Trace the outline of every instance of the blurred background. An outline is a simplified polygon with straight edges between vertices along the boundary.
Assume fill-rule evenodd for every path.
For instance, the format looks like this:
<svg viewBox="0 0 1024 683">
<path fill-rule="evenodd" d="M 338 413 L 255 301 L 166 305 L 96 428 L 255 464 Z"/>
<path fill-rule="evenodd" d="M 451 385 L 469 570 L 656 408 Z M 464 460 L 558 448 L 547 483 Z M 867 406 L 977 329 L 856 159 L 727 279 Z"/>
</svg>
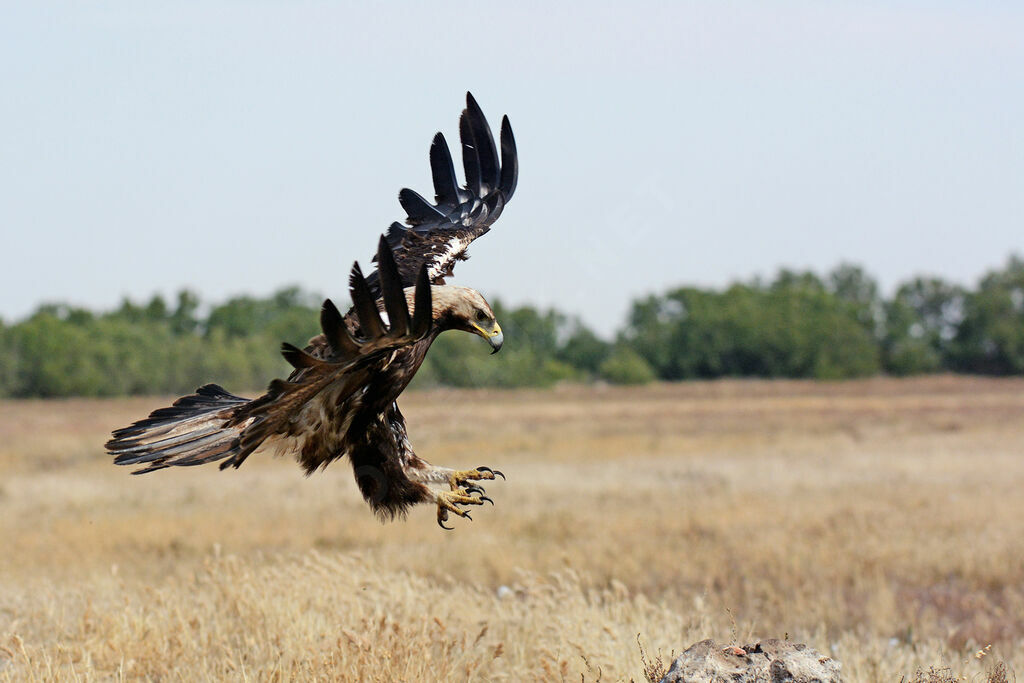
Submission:
<svg viewBox="0 0 1024 683">
<path fill-rule="evenodd" d="M 402 185 L 430 194 L 427 148 L 437 129 L 454 141 L 466 89 L 474 93 L 494 126 L 508 113 L 520 148 L 520 186 L 506 213 L 455 276 L 499 303 L 509 342 L 496 360 L 464 353 L 473 340 L 444 340 L 423 369 L 420 385 L 536 385 L 593 377 L 615 382 L 726 376 L 842 377 L 948 371 L 1000 374 L 1024 373 L 1024 262 L 1024 138 L 1024 9 L 1010 2 L 706 3 L 479 4 L 443 2 L 399 5 L 318 2 L 68 3 L 10 5 L 0 28 L 5 94 L 0 108 L 0 211 L 4 263 L 0 296 L 0 395 L 16 397 L 181 392 L 215 376 L 236 390 L 253 389 L 287 368 L 272 350 L 282 340 L 300 344 L 317 331 L 315 310 L 324 296 L 345 300 L 347 271 L 354 260 L 368 261 L 381 230 L 403 215 L 395 197 Z"/>
</svg>

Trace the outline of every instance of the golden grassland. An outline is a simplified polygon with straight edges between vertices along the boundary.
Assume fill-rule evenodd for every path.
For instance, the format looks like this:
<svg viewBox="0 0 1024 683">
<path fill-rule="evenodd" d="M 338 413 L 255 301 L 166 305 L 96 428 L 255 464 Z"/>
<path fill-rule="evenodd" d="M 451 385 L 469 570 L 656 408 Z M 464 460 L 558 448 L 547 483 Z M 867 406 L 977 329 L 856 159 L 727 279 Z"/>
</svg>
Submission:
<svg viewBox="0 0 1024 683">
<path fill-rule="evenodd" d="M 411 394 L 402 400 L 417 451 L 436 464 L 500 467 L 509 480 L 487 485 L 497 507 L 474 510 L 475 521 L 456 520 L 454 533 L 437 529 L 432 508 L 419 508 L 405 522 L 378 523 L 358 496 L 348 463 L 340 462 L 307 479 L 292 462 L 254 456 L 238 472 L 192 467 L 135 477 L 111 464 L 101 448 L 108 432 L 166 403 L 166 399 L 0 402 L 0 679 L 308 680 L 646 680 L 637 635 L 651 660 L 710 636 L 726 644 L 788 635 L 840 660 L 848 681 L 897 681 L 933 666 L 978 681 L 1002 661 L 1012 674 L 1024 665 L 1024 381 L 939 377 L 837 383 L 730 381 L 625 389 L 570 387 L 548 391 L 435 391 Z"/>
</svg>

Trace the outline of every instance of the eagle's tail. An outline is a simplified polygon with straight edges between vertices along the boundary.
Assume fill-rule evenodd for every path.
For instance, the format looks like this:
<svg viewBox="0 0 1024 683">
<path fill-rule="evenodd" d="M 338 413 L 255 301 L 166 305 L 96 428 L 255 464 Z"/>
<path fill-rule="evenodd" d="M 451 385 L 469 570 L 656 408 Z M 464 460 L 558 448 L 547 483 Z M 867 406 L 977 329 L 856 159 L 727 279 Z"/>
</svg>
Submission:
<svg viewBox="0 0 1024 683">
<path fill-rule="evenodd" d="M 112 437 L 106 444 L 107 451 L 115 457 L 115 463 L 121 465 L 145 465 L 141 468 L 132 474 L 140 474 L 172 466 L 192 466 L 220 460 L 233 456 L 239 451 L 239 438 L 245 425 L 227 426 L 236 411 L 251 400 L 231 394 L 214 383 L 199 387 L 194 394 L 177 399 L 172 406 L 156 410 L 146 418 L 113 432 Z"/>
</svg>

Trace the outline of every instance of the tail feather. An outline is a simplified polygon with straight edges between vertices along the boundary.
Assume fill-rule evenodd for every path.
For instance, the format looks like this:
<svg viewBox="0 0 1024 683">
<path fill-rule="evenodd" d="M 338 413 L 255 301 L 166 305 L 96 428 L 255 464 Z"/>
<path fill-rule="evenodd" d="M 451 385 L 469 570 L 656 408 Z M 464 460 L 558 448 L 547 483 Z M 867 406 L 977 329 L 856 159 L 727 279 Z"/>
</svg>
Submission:
<svg viewBox="0 0 1024 683">
<path fill-rule="evenodd" d="M 249 399 L 233 395 L 217 385 L 210 384 L 199 388 L 195 394 L 179 398 L 172 406 L 156 410 L 146 418 L 113 432 L 105 447 L 119 465 L 147 465 L 132 474 L 141 474 L 172 466 L 193 466 L 224 459 L 238 453 L 240 437 L 245 425 L 226 426 L 239 407 L 249 403 Z"/>
</svg>

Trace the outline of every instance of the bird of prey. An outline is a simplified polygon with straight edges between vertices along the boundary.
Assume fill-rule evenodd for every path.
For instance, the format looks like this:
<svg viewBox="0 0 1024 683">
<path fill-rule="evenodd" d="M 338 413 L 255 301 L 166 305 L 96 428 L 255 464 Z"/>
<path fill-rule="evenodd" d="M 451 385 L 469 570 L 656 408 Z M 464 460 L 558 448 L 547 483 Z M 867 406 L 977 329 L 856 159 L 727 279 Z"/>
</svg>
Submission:
<svg viewBox="0 0 1024 683">
<path fill-rule="evenodd" d="M 502 346 L 503 334 L 490 305 L 477 290 L 445 283 L 457 261 L 466 259 L 466 249 L 472 241 L 489 231 L 516 189 L 518 170 L 516 146 L 508 118 L 503 118 L 497 147 L 478 103 L 469 92 L 459 123 L 465 183 L 459 187 L 449 148 L 441 132 L 435 135 L 429 154 L 435 194 L 434 203 L 409 189 L 402 189 L 398 198 L 406 214 L 405 225 L 395 222 L 379 239 L 375 271 L 364 277 L 358 262 L 353 265 L 348 283 L 353 306 L 344 316 L 329 298 L 323 302 L 320 319 L 322 331 L 302 349 L 283 343 L 282 354 L 294 369 L 286 379 L 273 379 L 264 395 L 250 400 L 210 383 L 129 426 L 116 430 L 105 446 L 117 464 L 139 466 L 136 475 L 173 466 L 190 466 L 220 461 L 220 468 L 238 467 L 258 449 L 294 455 L 308 475 L 341 457 L 350 459 L 361 494 L 382 520 L 404 515 L 416 503 L 436 504 L 438 524 L 445 528 L 450 514 L 471 519 L 468 506 L 491 502 L 480 482 L 504 475 L 485 466 L 461 471 L 430 464 L 414 452 L 396 400 L 420 367 L 432 342 L 445 330 L 460 330 L 484 337 L 496 353 Z"/>
</svg>

